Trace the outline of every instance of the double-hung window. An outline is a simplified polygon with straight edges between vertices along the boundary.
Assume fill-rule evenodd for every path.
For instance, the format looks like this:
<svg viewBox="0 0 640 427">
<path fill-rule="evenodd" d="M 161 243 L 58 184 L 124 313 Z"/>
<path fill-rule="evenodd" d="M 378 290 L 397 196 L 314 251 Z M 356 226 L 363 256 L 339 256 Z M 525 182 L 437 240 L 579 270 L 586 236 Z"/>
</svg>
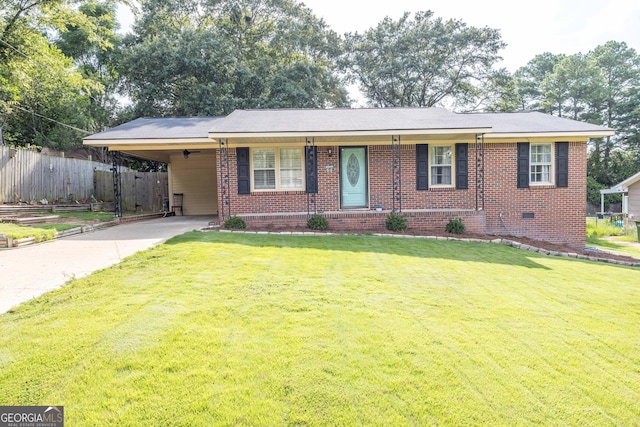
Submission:
<svg viewBox="0 0 640 427">
<path fill-rule="evenodd" d="M 552 169 L 553 163 L 552 144 L 548 143 L 549 144 L 530 144 L 530 184 L 552 184 Z"/>
<path fill-rule="evenodd" d="M 431 186 L 448 186 L 452 185 L 452 146 L 432 146 L 431 149 L 430 161 L 431 175 Z"/>
<path fill-rule="evenodd" d="M 281 191 L 292 190 L 301 190 L 304 188 L 303 167 L 303 148 L 256 148 L 252 150 L 252 182 L 254 191 L 269 190 Z"/>
</svg>

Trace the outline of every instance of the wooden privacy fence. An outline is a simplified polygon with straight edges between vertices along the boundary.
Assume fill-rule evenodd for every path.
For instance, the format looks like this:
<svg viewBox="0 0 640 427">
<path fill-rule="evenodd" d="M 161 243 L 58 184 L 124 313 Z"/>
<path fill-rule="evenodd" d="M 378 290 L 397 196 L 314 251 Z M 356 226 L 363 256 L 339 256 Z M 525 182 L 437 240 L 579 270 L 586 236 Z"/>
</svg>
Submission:
<svg viewBox="0 0 640 427">
<path fill-rule="evenodd" d="M 168 174 L 165 172 L 132 172 L 120 172 L 121 184 L 121 209 L 126 212 L 140 211 L 151 212 L 156 212 L 164 210 L 168 210 Z M 113 175 L 111 172 L 95 171 L 95 197 L 99 200 L 110 201 L 114 201 Z"/>
<path fill-rule="evenodd" d="M 92 196 L 99 201 L 113 202 L 113 188 L 112 165 L 91 161 L 48 156 L 31 150 L 10 148 L 0 145 L 0 203 L 38 203 L 45 199 L 49 203 L 92 201 Z M 121 207 L 123 211 L 137 211 L 156 212 L 169 208 L 165 205 L 168 195 L 168 173 L 150 173 L 134 172 L 122 166 L 120 175 L 121 179 Z"/>
<path fill-rule="evenodd" d="M 21 201 L 29 203 L 39 202 L 45 199 L 50 203 L 55 202 L 70 202 L 86 200 L 90 200 L 93 190 L 94 170 L 110 170 L 111 166 L 103 163 L 82 160 L 48 156 L 31 150 L 10 148 L 6 146 L 0 146 L 0 202 L 7 203 L 17 203 Z"/>
</svg>

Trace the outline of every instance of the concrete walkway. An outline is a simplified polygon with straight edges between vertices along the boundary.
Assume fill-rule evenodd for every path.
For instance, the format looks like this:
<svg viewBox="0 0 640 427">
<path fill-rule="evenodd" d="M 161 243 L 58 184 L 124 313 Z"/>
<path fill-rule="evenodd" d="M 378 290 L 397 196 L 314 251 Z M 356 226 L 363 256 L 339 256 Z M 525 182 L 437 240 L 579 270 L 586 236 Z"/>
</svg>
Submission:
<svg viewBox="0 0 640 427">
<path fill-rule="evenodd" d="M 59 239 L 17 249 L 0 250 L 0 313 L 4 313 L 11 308 L 63 285 L 71 279 L 82 277 L 120 262 L 126 257 L 165 241 L 171 237 L 207 226 L 214 217 L 194 216 L 177 216 L 131 223 Z"/>
</svg>

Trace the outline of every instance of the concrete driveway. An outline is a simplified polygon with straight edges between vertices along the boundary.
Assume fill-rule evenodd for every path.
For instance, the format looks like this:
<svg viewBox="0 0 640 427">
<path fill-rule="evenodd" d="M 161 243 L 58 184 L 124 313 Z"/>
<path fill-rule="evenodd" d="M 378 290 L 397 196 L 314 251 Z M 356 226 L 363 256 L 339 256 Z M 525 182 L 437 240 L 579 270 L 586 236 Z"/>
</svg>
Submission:
<svg viewBox="0 0 640 427">
<path fill-rule="evenodd" d="M 88 233 L 76 235 L 17 249 L 0 250 L 0 313 L 4 313 L 13 307 L 49 291 L 60 287 L 72 278 L 79 278 L 121 262 L 125 257 L 163 242 L 172 237 L 185 232 L 205 228 L 214 217 L 194 216 L 177 216 L 125 224 Z"/>
</svg>

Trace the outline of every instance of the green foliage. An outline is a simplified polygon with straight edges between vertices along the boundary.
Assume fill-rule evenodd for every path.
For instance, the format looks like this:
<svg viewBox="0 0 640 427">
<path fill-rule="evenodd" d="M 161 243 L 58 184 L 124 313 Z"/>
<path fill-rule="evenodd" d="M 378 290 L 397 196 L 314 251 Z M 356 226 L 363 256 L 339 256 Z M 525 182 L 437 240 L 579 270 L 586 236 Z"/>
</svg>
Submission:
<svg viewBox="0 0 640 427">
<path fill-rule="evenodd" d="M 47 230 L 55 230 L 53 231 L 59 232 L 75 228 L 81 227 L 81 225 L 77 224 L 68 224 L 64 223 L 66 224 L 53 224 L 35 225 L 31 227 L 33 228 L 37 228 Z"/>
<path fill-rule="evenodd" d="M 318 214 L 314 214 L 309 218 L 307 222 L 307 226 L 311 229 L 315 230 L 319 230 L 323 231 L 328 229 L 329 225 L 328 220 L 322 216 Z"/>
<path fill-rule="evenodd" d="M 461 218 L 457 218 L 455 219 L 451 219 L 447 224 L 445 228 L 446 231 L 450 233 L 458 234 L 462 234 L 466 229 L 466 227 L 463 222 Z"/>
<path fill-rule="evenodd" d="M 587 202 L 595 206 L 600 206 L 601 202 L 601 197 L 600 190 L 607 188 L 607 186 L 599 183 L 593 177 L 589 176 L 587 178 Z M 606 202 L 605 209 L 609 208 L 608 207 L 608 199 Z"/>
<path fill-rule="evenodd" d="M 588 175 L 592 177 L 607 188 L 612 186 L 632 176 L 640 171 L 640 152 L 617 150 L 609 152 L 608 156 L 605 156 L 605 151 L 594 150 L 589 153 L 588 162 Z M 599 142 L 595 141 L 591 144 L 603 144 L 602 140 Z"/>
<path fill-rule="evenodd" d="M 141 14 L 132 35 L 125 40 L 122 62 L 122 72 L 126 79 L 125 85 L 134 102 L 136 115 L 222 115 L 239 108 L 319 108 L 335 106 L 348 106 L 345 86 L 337 72 L 336 65 L 340 51 L 340 39 L 325 23 L 314 16 L 308 8 L 290 0 L 274 2 L 265 0 L 250 0 L 242 2 L 210 2 L 201 0 L 185 3 L 172 1 L 149 0 L 142 3 Z"/>
<path fill-rule="evenodd" d="M 33 237 L 37 243 L 38 242 L 54 239 L 57 233 L 56 228 L 42 228 L 22 226 L 14 224 L 0 222 L 0 233 L 14 239 L 19 239 Z"/>
<path fill-rule="evenodd" d="M 371 104 L 380 107 L 431 107 L 448 100 L 461 110 L 477 104 L 482 95 L 480 89 L 496 72 L 491 68 L 500 59 L 498 51 L 506 46 L 497 29 L 468 27 L 463 21 L 435 18 L 432 11 L 416 12 L 412 19 L 407 12 L 397 22 L 387 17 L 376 26 L 362 33 L 351 33 L 346 35 L 345 66 L 352 80 L 356 81 Z"/>
<path fill-rule="evenodd" d="M 545 100 L 545 95 L 543 89 L 543 85 L 548 76 L 552 73 L 555 66 L 565 55 L 556 55 L 549 52 L 537 55 L 524 66 L 518 69 L 514 74 L 518 95 L 520 99 L 520 105 L 519 109 L 537 111 L 551 113 L 543 108 L 543 103 Z"/>
<path fill-rule="evenodd" d="M 592 218 L 588 218 L 586 224 L 586 236 L 589 237 L 598 237 L 596 238 L 611 236 L 620 236 L 625 235 L 626 231 L 624 227 L 620 227 L 611 222 L 609 218 L 601 219 Z M 635 222 L 631 224 L 635 227 Z M 629 226 L 631 233 L 633 230 Z"/>
<path fill-rule="evenodd" d="M 96 97 L 103 92 L 103 85 L 96 79 L 79 71 L 71 58 L 54 45 L 54 39 L 72 27 L 83 28 L 89 40 L 97 36 L 97 27 L 86 19 L 85 15 L 69 2 L 63 1 L 36 0 L 28 3 L 12 0 L 8 0 L 2 4 L 2 17 L 0 21 L 0 62 L 0 122 L 3 126 L 3 136 L 7 143 L 18 146 L 29 144 L 59 149 L 77 145 L 86 134 L 82 129 L 90 128 L 93 121 L 90 105 L 92 97 Z"/>
<path fill-rule="evenodd" d="M 224 222 L 223 226 L 227 229 L 245 229 L 246 227 L 246 223 L 243 219 L 239 217 L 234 215 L 235 216 L 232 216 Z"/>
<path fill-rule="evenodd" d="M 121 38 L 116 32 L 118 26 L 116 20 L 116 3 L 109 0 L 103 1 L 90 0 L 78 6 L 78 20 L 66 24 L 64 29 L 55 41 L 56 46 L 67 56 L 73 59 L 78 70 L 85 78 L 93 80 L 101 85 L 101 90 L 92 94 L 87 113 L 91 119 L 85 126 L 88 130 L 101 131 L 117 124 L 114 120 L 119 107 L 119 100 L 118 87 L 121 82 L 117 69 L 121 43 Z"/>
<path fill-rule="evenodd" d="M 402 231 L 406 230 L 407 226 L 408 226 L 406 217 L 402 215 L 397 214 L 393 212 L 390 212 L 385 221 L 385 225 L 388 230 L 393 231 Z"/>
<path fill-rule="evenodd" d="M 100 222 L 106 222 L 114 220 L 114 212 L 56 212 L 55 215 L 61 218 L 75 218 L 79 220 L 85 221 Z"/>
</svg>

